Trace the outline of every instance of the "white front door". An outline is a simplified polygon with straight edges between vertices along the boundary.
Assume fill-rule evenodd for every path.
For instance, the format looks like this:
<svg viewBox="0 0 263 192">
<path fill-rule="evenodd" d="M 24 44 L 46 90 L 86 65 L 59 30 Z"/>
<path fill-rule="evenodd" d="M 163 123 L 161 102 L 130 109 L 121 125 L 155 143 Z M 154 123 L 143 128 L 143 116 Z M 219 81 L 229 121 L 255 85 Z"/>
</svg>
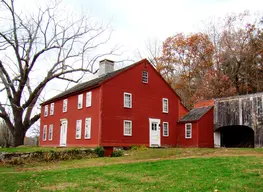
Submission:
<svg viewBox="0 0 263 192">
<path fill-rule="evenodd" d="M 149 121 L 150 133 L 150 147 L 159 147 L 160 145 L 160 119 L 151 119 L 150 117 Z"/>
<path fill-rule="evenodd" d="M 68 124 L 67 120 L 63 119 L 65 120 L 61 120 L 60 136 L 60 146 L 66 146 L 67 140 L 67 124 Z"/>
</svg>

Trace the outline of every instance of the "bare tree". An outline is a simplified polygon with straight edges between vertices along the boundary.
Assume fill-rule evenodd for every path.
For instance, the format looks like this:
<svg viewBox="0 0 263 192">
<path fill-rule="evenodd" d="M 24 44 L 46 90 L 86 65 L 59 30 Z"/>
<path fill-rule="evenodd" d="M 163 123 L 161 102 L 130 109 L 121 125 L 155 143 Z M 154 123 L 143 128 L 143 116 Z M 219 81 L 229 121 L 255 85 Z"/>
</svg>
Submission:
<svg viewBox="0 0 263 192">
<path fill-rule="evenodd" d="M 0 121 L 0 146 L 3 147 L 7 147 L 11 146 L 12 142 L 12 135 L 10 131 L 4 121 Z"/>
<path fill-rule="evenodd" d="M 0 101 L 0 116 L 5 122 L 13 136 L 12 146 L 16 146 L 23 145 L 24 137 L 26 132 L 40 117 L 39 110 L 36 109 L 41 94 L 47 85 L 55 80 L 62 80 L 74 82 L 79 82 L 85 73 L 95 73 L 94 64 L 98 58 L 112 53 L 117 50 L 114 48 L 107 53 L 99 54 L 96 51 L 99 47 L 107 43 L 110 38 L 109 27 L 102 24 L 95 23 L 90 17 L 83 16 L 78 19 L 70 18 L 69 16 L 65 17 L 65 12 L 56 1 L 50 1 L 48 5 L 40 6 L 32 11 L 32 13 L 17 11 L 16 3 L 12 0 L 0 0 L 0 5 L 2 13 L 0 19 L 0 23 L 6 23 L 6 25 L 0 27 L 0 94 L 6 94 L 8 99 L 6 103 Z M 7 112 L 10 108 L 12 112 L 10 116 Z M 77 78 L 73 78 L 75 74 L 79 74 Z"/>
</svg>

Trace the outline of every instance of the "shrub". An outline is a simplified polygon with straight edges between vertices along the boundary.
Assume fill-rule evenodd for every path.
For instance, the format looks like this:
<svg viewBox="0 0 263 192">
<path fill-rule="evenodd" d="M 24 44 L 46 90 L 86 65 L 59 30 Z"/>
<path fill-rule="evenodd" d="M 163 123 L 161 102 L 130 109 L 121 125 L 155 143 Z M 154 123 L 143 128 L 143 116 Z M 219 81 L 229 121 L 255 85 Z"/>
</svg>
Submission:
<svg viewBox="0 0 263 192">
<path fill-rule="evenodd" d="M 124 155 L 122 154 L 124 154 L 122 150 L 116 150 L 112 152 L 111 157 L 119 157 Z"/>
<path fill-rule="evenodd" d="M 100 146 L 95 148 L 95 153 L 100 157 L 104 157 L 104 148 Z"/>
<path fill-rule="evenodd" d="M 147 150 L 147 147 L 144 145 L 131 145 L 131 150 L 138 151 L 142 151 Z"/>
</svg>

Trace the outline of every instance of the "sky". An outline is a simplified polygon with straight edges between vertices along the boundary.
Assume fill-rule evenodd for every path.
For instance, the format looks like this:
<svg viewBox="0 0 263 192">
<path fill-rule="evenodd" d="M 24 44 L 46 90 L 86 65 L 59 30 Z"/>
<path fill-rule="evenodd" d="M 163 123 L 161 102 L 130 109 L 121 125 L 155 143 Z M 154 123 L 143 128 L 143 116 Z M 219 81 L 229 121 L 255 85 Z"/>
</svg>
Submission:
<svg viewBox="0 0 263 192">
<path fill-rule="evenodd" d="M 150 40 L 156 39 L 161 42 L 165 40 L 166 38 L 179 32 L 186 33 L 193 33 L 199 31 L 204 28 L 204 21 L 211 19 L 215 20 L 220 17 L 224 17 L 226 14 L 235 13 L 240 13 L 248 9 L 252 13 L 263 13 L 263 0 L 178 0 L 87 0 L 65 0 L 64 3 L 76 11 L 85 14 L 90 14 L 97 19 L 104 22 L 109 22 L 114 31 L 111 41 L 121 46 L 123 53 L 120 59 L 139 59 L 134 55 L 137 51 L 141 52 L 143 57 L 147 57 L 145 48 L 145 44 Z"/>
</svg>

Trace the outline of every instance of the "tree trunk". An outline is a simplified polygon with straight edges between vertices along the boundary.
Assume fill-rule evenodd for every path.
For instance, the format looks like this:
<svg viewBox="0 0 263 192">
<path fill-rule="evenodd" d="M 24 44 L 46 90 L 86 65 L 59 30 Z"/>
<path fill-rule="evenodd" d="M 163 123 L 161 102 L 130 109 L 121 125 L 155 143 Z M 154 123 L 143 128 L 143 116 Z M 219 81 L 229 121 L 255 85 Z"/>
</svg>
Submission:
<svg viewBox="0 0 263 192">
<path fill-rule="evenodd" d="M 17 128 L 15 131 L 15 135 L 14 133 L 13 138 L 12 147 L 16 147 L 22 145 L 24 145 L 24 140 L 25 134 L 26 132 L 20 129 L 18 130 Z"/>
</svg>

